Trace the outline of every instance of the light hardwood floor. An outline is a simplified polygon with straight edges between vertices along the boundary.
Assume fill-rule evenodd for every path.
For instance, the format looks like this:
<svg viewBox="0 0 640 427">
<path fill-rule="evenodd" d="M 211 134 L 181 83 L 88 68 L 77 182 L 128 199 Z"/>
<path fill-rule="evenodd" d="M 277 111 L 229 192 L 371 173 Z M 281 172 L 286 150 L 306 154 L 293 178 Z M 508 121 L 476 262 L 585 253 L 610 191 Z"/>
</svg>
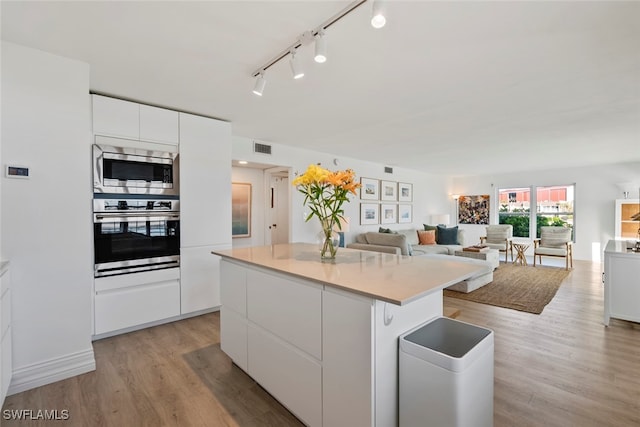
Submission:
<svg viewBox="0 0 640 427">
<path fill-rule="evenodd" d="M 495 427 L 556 426 L 609 426 L 613 427 L 640 426 L 640 325 L 615 319 L 609 328 L 602 326 L 603 300 L 600 265 L 577 260 L 574 269 L 540 316 L 466 301 L 447 298 L 444 304 L 461 311 L 457 319 L 490 328 L 495 331 Z M 229 360 L 219 347 L 219 315 L 215 313 L 94 342 L 97 371 L 8 397 L 2 410 L 30 409 L 35 410 L 69 409 L 69 421 L 45 422 L 19 422 L 0 419 L 1 426 L 61 425 L 77 426 L 301 426 L 297 420 Z"/>
</svg>

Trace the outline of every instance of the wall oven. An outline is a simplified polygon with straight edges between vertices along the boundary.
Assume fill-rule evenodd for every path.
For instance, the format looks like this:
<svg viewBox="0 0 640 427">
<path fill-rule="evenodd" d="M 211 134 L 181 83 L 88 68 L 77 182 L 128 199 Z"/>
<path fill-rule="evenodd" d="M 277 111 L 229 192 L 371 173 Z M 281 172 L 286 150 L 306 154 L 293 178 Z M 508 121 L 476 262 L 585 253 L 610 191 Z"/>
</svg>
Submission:
<svg viewBox="0 0 640 427">
<path fill-rule="evenodd" d="M 145 271 L 178 267 L 180 260 L 180 224 L 179 201 L 167 199 L 94 199 L 94 252 L 95 260 L 94 277 L 100 277 Z"/>
<path fill-rule="evenodd" d="M 93 146 L 93 169 L 94 193 L 143 194 L 177 196 L 179 192 L 178 178 L 179 174 L 179 157 L 177 152 L 170 151 L 173 147 L 167 146 L 166 151 L 160 151 L 156 148 L 151 149 L 121 146 L 116 144 L 128 143 L 127 141 L 113 138 L 97 137 L 96 142 Z"/>
</svg>

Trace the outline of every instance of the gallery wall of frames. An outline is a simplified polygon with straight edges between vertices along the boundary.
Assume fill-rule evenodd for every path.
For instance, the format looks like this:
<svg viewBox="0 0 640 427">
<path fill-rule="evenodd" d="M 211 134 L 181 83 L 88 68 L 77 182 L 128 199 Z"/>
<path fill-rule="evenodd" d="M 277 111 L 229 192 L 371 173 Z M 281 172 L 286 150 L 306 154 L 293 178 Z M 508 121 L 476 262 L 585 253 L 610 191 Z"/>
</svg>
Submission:
<svg viewBox="0 0 640 427">
<path fill-rule="evenodd" d="M 391 181 L 367 178 L 361 178 L 360 199 L 360 225 L 368 225 L 406 223 L 412 223 L 413 184 L 409 183 Z"/>
</svg>

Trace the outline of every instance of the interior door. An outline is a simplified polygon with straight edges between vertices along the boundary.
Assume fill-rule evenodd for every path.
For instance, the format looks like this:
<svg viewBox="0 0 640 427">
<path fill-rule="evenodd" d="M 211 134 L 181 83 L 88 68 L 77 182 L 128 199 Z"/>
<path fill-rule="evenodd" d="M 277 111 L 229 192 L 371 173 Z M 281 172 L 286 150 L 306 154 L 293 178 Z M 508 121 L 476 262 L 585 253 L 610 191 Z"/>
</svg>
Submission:
<svg viewBox="0 0 640 427">
<path fill-rule="evenodd" d="M 276 169 L 266 171 L 269 176 L 269 184 L 267 202 L 267 224 L 271 241 L 270 244 L 274 244 L 289 243 L 289 201 L 290 187 L 288 170 Z"/>
</svg>

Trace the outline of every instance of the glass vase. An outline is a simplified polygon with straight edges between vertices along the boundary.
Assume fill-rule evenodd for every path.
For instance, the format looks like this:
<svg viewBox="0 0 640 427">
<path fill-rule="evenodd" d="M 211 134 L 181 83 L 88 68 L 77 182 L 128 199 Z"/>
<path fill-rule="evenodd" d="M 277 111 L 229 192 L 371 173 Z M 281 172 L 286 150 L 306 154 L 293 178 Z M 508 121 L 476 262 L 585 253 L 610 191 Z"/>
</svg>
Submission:
<svg viewBox="0 0 640 427">
<path fill-rule="evenodd" d="M 339 234 L 333 230 L 333 224 L 327 225 L 326 228 L 323 222 L 323 229 L 318 235 L 318 243 L 320 251 L 321 259 L 335 259 L 337 251 L 339 246 L 340 238 Z"/>
</svg>

